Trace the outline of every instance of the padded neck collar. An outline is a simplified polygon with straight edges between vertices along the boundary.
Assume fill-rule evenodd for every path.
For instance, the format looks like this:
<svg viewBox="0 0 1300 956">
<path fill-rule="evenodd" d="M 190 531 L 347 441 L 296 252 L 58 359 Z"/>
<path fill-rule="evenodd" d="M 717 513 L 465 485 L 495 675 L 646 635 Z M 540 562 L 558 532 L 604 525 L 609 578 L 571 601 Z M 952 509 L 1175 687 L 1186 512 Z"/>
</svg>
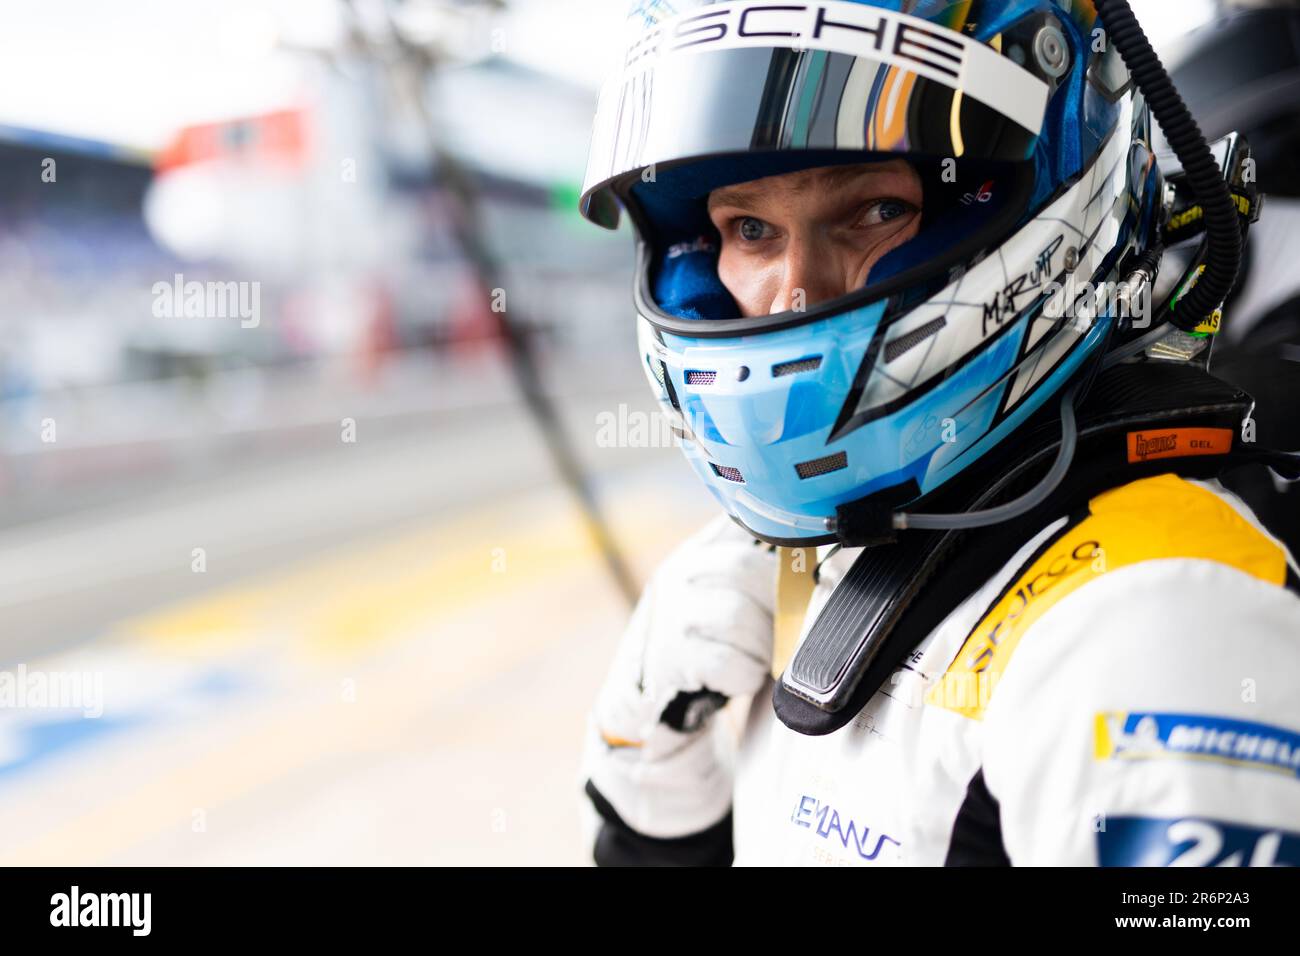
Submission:
<svg viewBox="0 0 1300 956">
<path fill-rule="evenodd" d="M 848 723 L 903 660 L 945 617 L 1026 543 L 1025 529 L 1044 527 L 1062 516 L 1077 516 L 1097 494 L 1137 479 L 1167 472 L 1195 478 L 1212 478 L 1228 465 L 1273 454 L 1240 446 L 1240 424 L 1252 405 L 1251 396 L 1192 365 L 1120 365 L 1101 375 L 1077 411 L 1079 442 L 1073 465 L 1059 487 L 1044 502 L 1014 522 L 968 531 L 905 531 L 893 542 L 865 548 L 828 600 L 772 694 L 777 718 L 802 735 L 829 734 Z M 1060 441 L 1059 423 L 1041 412 L 1024 431 L 1024 440 L 1005 444 L 917 505 L 938 512 L 984 509 L 1011 499 L 1032 487 L 1049 467 Z M 1130 434 L 1192 427 L 1226 429 L 1232 434 L 1230 447 L 1222 454 L 1130 460 Z M 820 704 L 794 690 L 796 686 L 826 689 Z"/>
</svg>

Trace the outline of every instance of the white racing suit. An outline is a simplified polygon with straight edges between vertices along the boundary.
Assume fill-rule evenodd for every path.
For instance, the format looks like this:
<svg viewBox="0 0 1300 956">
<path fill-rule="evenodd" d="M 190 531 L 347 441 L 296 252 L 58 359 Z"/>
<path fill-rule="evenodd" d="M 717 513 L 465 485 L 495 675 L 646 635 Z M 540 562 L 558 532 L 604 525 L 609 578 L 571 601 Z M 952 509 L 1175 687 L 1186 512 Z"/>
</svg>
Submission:
<svg viewBox="0 0 1300 956">
<path fill-rule="evenodd" d="M 721 517 L 679 548 L 660 568 L 639 604 L 589 721 L 583 769 L 594 858 L 601 864 L 727 864 L 747 864 L 894 865 L 1257 865 L 1300 864 L 1300 606 L 1293 558 L 1222 485 L 1165 474 L 1136 481 L 1093 498 L 1085 516 L 1026 530 L 1027 540 L 924 639 L 845 726 L 824 736 L 807 736 L 785 727 L 772 709 L 772 609 L 778 553 Z M 802 635 L 860 552 L 824 547 Z M 747 718 L 728 719 L 750 694 Z M 733 705 L 713 714 L 725 696 Z"/>
</svg>

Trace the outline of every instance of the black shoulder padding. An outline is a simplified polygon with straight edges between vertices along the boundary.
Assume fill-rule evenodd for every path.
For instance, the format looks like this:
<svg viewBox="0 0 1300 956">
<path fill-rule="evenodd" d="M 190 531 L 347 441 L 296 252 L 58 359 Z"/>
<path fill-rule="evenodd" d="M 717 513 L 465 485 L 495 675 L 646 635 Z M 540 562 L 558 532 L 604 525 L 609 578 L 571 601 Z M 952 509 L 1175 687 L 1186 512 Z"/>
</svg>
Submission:
<svg viewBox="0 0 1300 956">
<path fill-rule="evenodd" d="M 603 820 L 594 849 L 594 861 L 599 866 L 731 866 L 734 855 L 731 811 L 716 824 L 701 832 L 683 837 L 667 839 L 649 837 L 639 833 L 627 825 L 592 782 L 587 781 L 585 791 Z"/>
<path fill-rule="evenodd" d="M 1011 862 L 1003 843 L 999 804 L 988 789 L 981 768 L 970 781 L 966 795 L 955 819 L 944 866 L 1010 866 Z"/>
</svg>

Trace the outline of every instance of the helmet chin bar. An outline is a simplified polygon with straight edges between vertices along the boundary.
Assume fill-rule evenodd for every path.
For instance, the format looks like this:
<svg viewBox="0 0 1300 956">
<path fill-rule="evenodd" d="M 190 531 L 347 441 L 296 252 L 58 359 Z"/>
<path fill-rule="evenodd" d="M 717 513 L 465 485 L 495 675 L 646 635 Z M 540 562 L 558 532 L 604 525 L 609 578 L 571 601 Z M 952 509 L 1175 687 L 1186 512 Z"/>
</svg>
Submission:
<svg viewBox="0 0 1300 956">
<path fill-rule="evenodd" d="M 1020 497 L 997 507 L 984 510 L 950 514 L 917 514 L 897 511 L 892 517 L 892 527 L 897 530 L 916 528 L 932 530 L 957 530 L 982 527 L 1007 521 L 1026 513 L 1046 499 L 1062 481 L 1072 462 L 1078 437 L 1075 415 L 1076 400 L 1088 378 L 1077 379 L 1066 388 L 1060 404 L 1062 438 L 1056 458 L 1050 470 L 1034 488 Z"/>
<path fill-rule="evenodd" d="M 770 520 L 789 526 L 792 530 L 805 531 L 821 535 L 834 534 L 836 530 L 836 518 L 797 514 L 780 509 L 770 504 L 761 501 L 746 491 L 742 490 L 736 494 L 736 501 L 755 513 Z"/>
<path fill-rule="evenodd" d="M 1060 405 L 1062 436 L 1058 452 L 1052 467 L 1035 487 L 1018 498 L 997 507 L 984 510 L 947 514 L 913 513 L 895 509 L 898 499 L 909 500 L 916 496 L 915 485 L 889 488 L 841 506 L 834 517 L 805 516 L 784 511 L 761 501 L 743 490 L 736 494 L 735 500 L 755 513 L 799 531 L 833 535 L 842 547 L 860 547 L 891 543 L 899 531 L 911 528 L 927 530 L 961 530 L 999 524 L 1024 514 L 1042 503 L 1060 484 L 1073 461 L 1078 435 L 1075 413 L 1076 403 L 1091 375 L 1087 371 L 1065 389 Z"/>
</svg>

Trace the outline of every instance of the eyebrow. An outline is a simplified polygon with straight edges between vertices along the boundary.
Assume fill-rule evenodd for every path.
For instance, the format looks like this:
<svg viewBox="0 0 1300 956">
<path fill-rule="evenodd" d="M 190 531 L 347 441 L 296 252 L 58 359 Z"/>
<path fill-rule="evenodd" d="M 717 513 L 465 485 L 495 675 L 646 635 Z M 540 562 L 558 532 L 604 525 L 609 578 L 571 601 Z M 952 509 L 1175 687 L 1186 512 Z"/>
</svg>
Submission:
<svg viewBox="0 0 1300 956">
<path fill-rule="evenodd" d="M 788 188 L 795 194 L 805 194 L 813 189 L 814 184 L 826 191 L 832 191 L 853 181 L 873 174 L 891 177 L 898 175 L 896 170 L 881 170 L 877 164 L 865 169 L 860 165 L 845 165 L 819 168 L 808 172 L 813 175 L 797 175 L 789 180 Z M 717 205 L 727 205 L 746 206 L 760 190 L 752 181 L 718 188 L 709 195 L 707 205 L 711 208 Z"/>
</svg>

